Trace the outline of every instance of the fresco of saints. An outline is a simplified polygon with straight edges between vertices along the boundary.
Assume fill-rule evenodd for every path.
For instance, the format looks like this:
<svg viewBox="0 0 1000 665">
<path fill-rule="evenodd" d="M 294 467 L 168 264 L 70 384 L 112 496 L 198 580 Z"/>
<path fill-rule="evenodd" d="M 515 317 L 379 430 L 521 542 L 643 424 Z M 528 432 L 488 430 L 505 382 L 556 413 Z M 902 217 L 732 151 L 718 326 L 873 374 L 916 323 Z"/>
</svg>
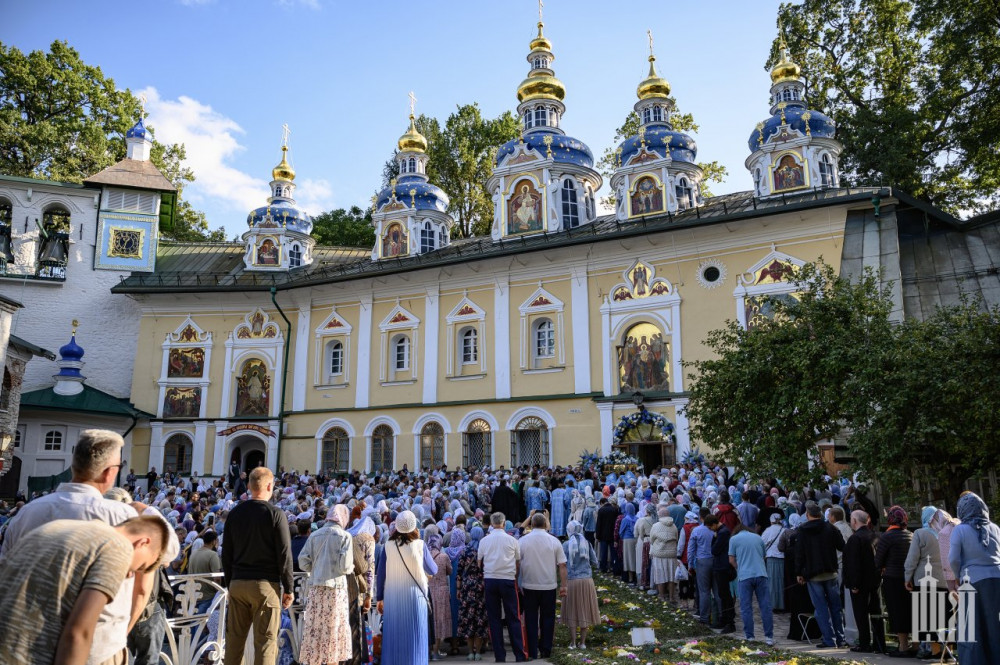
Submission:
<svg viewBox="0 0 1000 665">
<path fill-rule="evenodd" d="M 526 182 L 521 184 L 517 192 L 511 199 L 508 226 L 508 233 L 513 234 L 541 230 L 542 226 L 541 213 L 541 196 Z"/>
<path fill-rule="evenodd" d="M 257 265 L 278 265 L 278 248 L 272 239 L 266 239 L 258 246 L 257 257 Z"/>
<path fill-rule="evenodd" d="M 670 390 L 669 381 L 665 367 L 667 360 L 667 345 L 663 340 L 662 334 L 649 324 L 640 324 L 629 331 L 624 343 L 619 349 L 619 371 L 621 379 L 621 392 L 630 392 L 639 390 L 648 391 Z"/>
<path fill-rule="evenodd" d="M 265 365 L 260 360 L 248 360 L 243 366 L 241 374 L 237 379 L 237 395 L 235 415 L 240 416 L 264 416 L 268 415 L 270 382 Z"/>
<path fill-rule="evenodd" d="M 780 161 L 774 172 L 775 191 L 792 189 L 804 186 L 804 178 L 802 166 L 796 163 L 792 156 L 786 155 Z"/>
</svg>

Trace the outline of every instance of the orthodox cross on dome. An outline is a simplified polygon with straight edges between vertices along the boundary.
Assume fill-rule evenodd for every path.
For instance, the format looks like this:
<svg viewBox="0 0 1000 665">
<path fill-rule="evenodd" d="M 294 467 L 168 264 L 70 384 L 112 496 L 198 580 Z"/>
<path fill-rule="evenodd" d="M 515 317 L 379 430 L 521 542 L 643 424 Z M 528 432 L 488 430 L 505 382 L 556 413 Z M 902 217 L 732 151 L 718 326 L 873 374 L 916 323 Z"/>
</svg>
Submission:
<svg viewBox="0 0 1000 665">
<path fill-rule="evenodd" d="M 73 319 L 71 323 L 72 323 L 72 335 L 75 336 L 79 325 L 79 323 L 77 319 Z"/>
<path fill-rule="evenodd" d="M 543 0 L 538 0 L 538 6 L 539 22 L 543 22 Z"/>
<path fill-rule="evenodd" d="M 650 55 L 653 56 L 653 52 L 654 42 L 652 33 L 650 29 L 648 29 L 647 32 L 648 39 L 650 52 Z"/>
<path fill-rule="evenodd" d="M 415 104 L 417 99 L 413 91 L 410 91 L 408 95 L 410 103 L 410 115 L 413 116 L 415 112 Z"/>
<path fill-rule="evenodd" d="M 288 137 L 291 132 L 289 127 L 287 123 L 282 124 L 282 147 L 286 148 L 288 144 Z"/>
<path fill-rule="evenodd" d="M 145 93 L 141 93 L 139 97 L 140 105 L 140 120 L 144 120 L 145 114 L 146 116 L 145 110 L 145 106 L 148 100 Z"/>
</svg>

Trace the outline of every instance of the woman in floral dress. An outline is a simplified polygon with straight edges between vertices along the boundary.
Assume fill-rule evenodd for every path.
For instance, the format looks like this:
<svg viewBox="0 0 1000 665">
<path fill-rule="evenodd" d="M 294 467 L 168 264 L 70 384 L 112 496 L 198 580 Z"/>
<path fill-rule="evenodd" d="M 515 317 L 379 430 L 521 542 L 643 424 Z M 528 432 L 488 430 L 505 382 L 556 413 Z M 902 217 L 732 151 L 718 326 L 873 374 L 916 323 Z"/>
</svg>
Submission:
<svg viewBox="0 0 1000 665">
<path fill-rule="evenodd" d="M 459 636 L 469 639 L 470 652 L 467 660 L 482 660 L 481 652 L 488 630 L 488 622 L 485 605 L 485 588 L 483 570 L 477 558 L 478 546 L 484 534 L 482 527 L 477 526 L 471 529 L 469 542 L 459 559 L 458 588 L 460 613 L 458 631 Z"/>
<path fill-rule="evenodd" d="M 429 581 L 429 591 L 433 608 L 433 617 L 435 646 L 432 652 L 432 659 L 434 654 L 444 658 L 449 654 L 440 650 L 445 639 L 450 639 L 452 635 L 452 626 L 449 581 L 452 567 L 450 557 L 442 548 L 442 539 L 440 535 L 433 535 L 428 538 L 428 545 L 432 557 L 437 567 L 437 572 Z"/>
<path fill-rule="evenodd" d="M 336 663 L 352 657 L 351 633 L 348 602 L 347 574 L 353 573 L 354 566 L 352 538 L 344 528 L 349 521 L 349 512 L 345 504 L 337 504 L 330 509 L 327 524 L 310 535 L 298 557 L 298 561 L 302 570 L 311 573 L 308 582 L 309 586 L 299 658 L 299 662 L 305 665 L 320 665 Z"/>
</svg>

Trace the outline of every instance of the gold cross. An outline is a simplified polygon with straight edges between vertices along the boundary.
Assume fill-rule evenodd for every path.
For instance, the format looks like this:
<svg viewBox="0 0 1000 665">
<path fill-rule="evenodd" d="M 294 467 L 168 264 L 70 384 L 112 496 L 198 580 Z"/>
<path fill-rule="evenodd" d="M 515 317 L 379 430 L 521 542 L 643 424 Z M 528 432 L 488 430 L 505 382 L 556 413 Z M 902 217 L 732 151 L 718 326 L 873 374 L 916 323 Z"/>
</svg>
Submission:
<svg viewBox="0 0 1000 665">
<path fill-rule="evenodd" d="M 410 102 L 410 116 L 414 115 L 415 109 L 416 96 L 413 91 L 410 91 L 408 95 Z"/>
<path fill-rule="evenodd" d="M 649 43 L 650 54 L 652 57 L 653 53 L 653 36 L 651 30 L 647 30 L 647 34 Z"/>
<path fill-rule="evenodd" d="M 543 20 L 543 0 L 538 0 L 538 6 L 539 22 L 541 23 Z"/>
<path fill-rule="evenodd" d="M 283 147 L 287 147 L 288 141 L 288 137 L 290 133 L 290 129 L 287 123 L 282 125 L 282 136 L 283 134 L 282 143 Z"/>
<path fill-rule="evenodd" d="M 145 115 L 145 106 L 147 102 L 147 97 L 145 93 L 141 93 L 139 97 L 140 104 L 141 108 L 141 112 L 140 119 L 144 119 Z"/>
</svg>

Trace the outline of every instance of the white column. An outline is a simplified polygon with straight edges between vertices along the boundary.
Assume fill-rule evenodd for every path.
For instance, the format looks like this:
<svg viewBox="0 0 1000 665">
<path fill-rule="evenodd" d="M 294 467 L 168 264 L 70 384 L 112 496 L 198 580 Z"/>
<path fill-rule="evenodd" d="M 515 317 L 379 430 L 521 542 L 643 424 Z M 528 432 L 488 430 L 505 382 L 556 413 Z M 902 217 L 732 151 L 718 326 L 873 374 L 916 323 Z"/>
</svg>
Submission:
<svg viewBox="0 0 1000 665">
<path fill-rule="evenodd" d="M 494 352 L 495 384 L 496 399 L 508 399 L 511 395 L 509 314 L 510 304 L 509 281 L 506 276 L 497 279 L 494 296 L 495 322 L 495 348 Z"/>
<path fill-rule="evenodd" d="M 216 421 L 214 424 L 216 433 L 213 453 L 212 476 L 221 476 L 225 475 L 227 471 L 226 446 L 225 437 L 218 433 L 228 428 L 228 422 L 224 421 Z"/>
<path fill-rule="evenodd" d="M 611 316 L 609 303 L 606 301 L 604 306 L 601 309 L 601 325 L 602 335 L 600 340 L 602 360 L 603 382 L 603 391 L 605 396 L 612 396 L 612 389 L 613 379 L 612 370 L 612 344 L 610 343 L 611 333 Z"/>
<path fill-rule="evenodd" d="M 231 336 L 226 342 L 225 359 L 222 392 L 219 414 L 219 418 L 226 418 L 230 415 L 230 395 L 233 369 L 232 365 L 233 359 L 232 339 Z"/>
<path fill-rule="evenodd" d="M 308 383 L 308 355 L 310 331 L 310 322 L 311 308 L 308 303 L 301 303 L 299 307 L 295 341 L 295 350 L 292 377 L 292 411 L 300 411 L 305 409 L 306 399 L 306 390 Z"/>
<path fill-rule="evenodd" d="M 689 423 L 684 410 L 688 402 L 688 399 L 674 400 L 676 414 L 675 431 L 677 441 L 676 450 L 677 459 L 679 460 L 685 454 L 691 450 Z"/>
<path fill-rule="evenodd" d="M 673 392 L 683 392 L 684 388 L 682 354 L 681 326 L 680 317 L 680 302 L 671 305 L 672 349 L 672 371 L 673 375 L 671 383 L 673 387 Z"/>
<path fill-rule="evenodd" d="M 205 471 L 205 459 L 207 428 L 208 424 L 207 421 L 195 421 L 195 431 L 193 443 L 192 458 L 192 471 L 197 472 L 199 476 L 208 475 Z"/>
<path fill-rule="evenodd" d="M 589 393 L 591 389 L 590 340 L 589 330 L 588 283 L 587 272 L 585 267 L 574 268 L 571 279 L 571 313 L 573 344 L 573 357 L 574 389 L 576 393 Z"/>
<path fill-rule="evenodd" d="M 151 424 L 151 429 L 148 466 L 151 468 L 155 467 L 161 475 L 164 470 L 163 464 L 165 444 L 163 437 L 163 423 L 159 422 L 155 422 Z"/>
<path fill-rule="evenodd" d="M 372 295 L 363 295 L 361 299 L 358 332 L 358 351 L 357 374 L 355 394 L 355 408 L 366 408 L 369 404 L 369 392 L 372 342 Z"/>
<path fill-rule="evenodd" d="M 440 303 L 438 286 L 427 288 L 425 303 L 424 369 L 423 378 L 423 403 L 432 404 L 436 402 L 439 371 L 438 352 L 439 317 Z"/>
<path fill-rule="evenodd" d="M 270 436 L 267 438 L 266 451 L 266 466 L 276 472 L 279 462 L 278 457 L 277 436 Z M 280 435 L 278 431 L 279 425 L 279 421 L 271 419 L 268 423 L 268 428 Z"/>
<path fill-rule="evenodd" d="M 606 402 L 597 404 L 600 419 L 601 453 L 603 457 L 610 454 L 612 446 L 614 421 L 613 414 L 614 402 Z"/>
</svg>

